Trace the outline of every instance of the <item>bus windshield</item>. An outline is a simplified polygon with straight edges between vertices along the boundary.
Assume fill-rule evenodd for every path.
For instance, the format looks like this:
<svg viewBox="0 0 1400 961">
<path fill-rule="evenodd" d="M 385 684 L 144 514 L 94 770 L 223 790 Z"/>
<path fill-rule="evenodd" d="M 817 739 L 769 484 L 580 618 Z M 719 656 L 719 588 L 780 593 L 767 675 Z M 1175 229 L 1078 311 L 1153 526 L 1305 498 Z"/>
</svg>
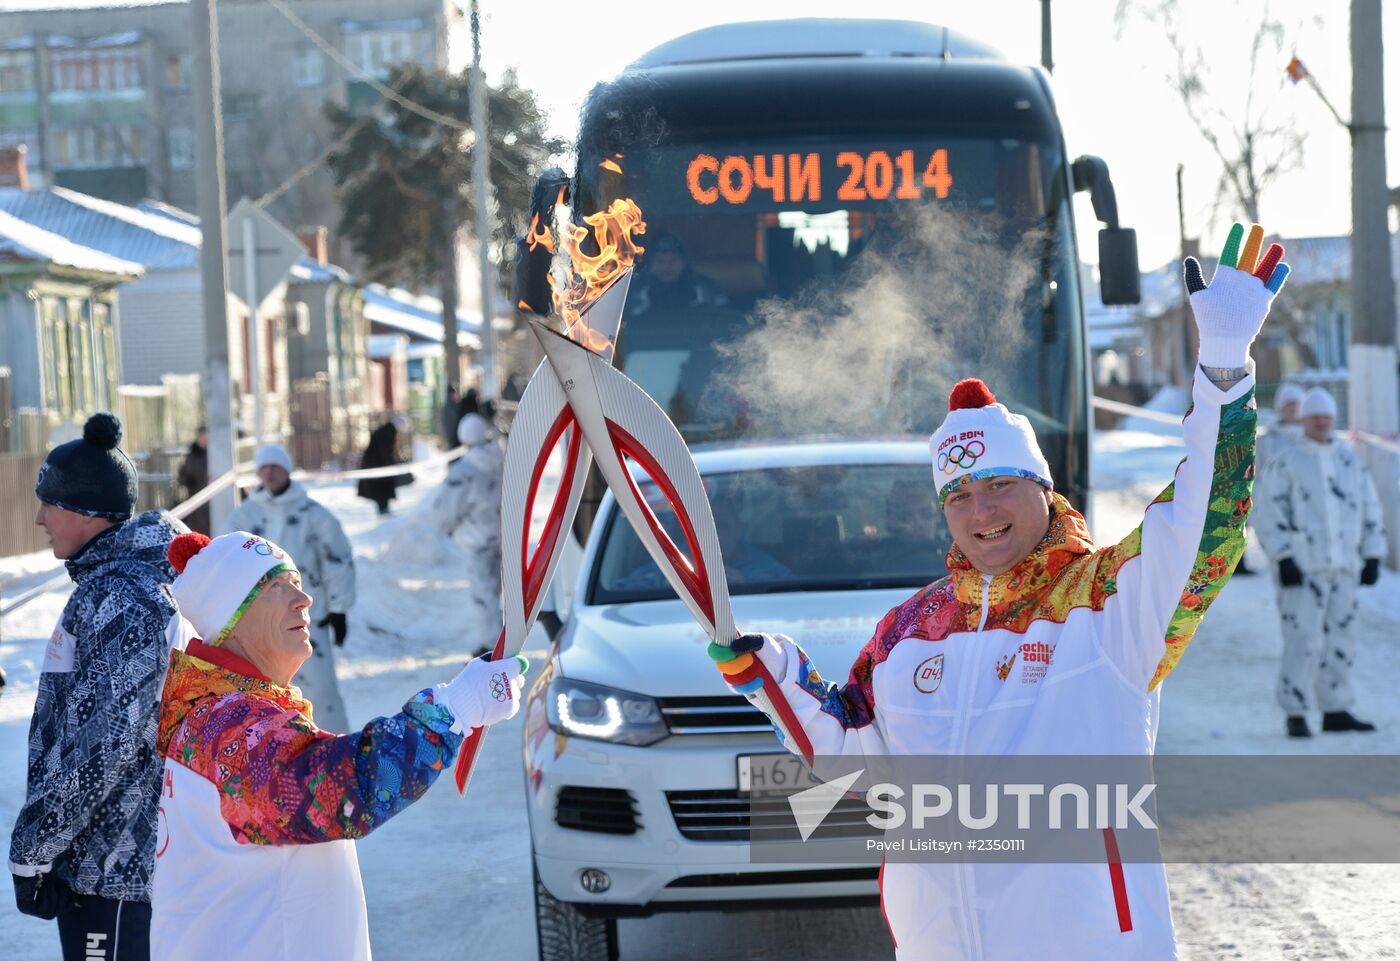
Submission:
<svg viewBox="0 0 1400 961">
<path fill-rule="evenodd" d="M 623 151 L 580 166 L 589 208 L 599 209 L 618 196 L 636 200 L 648 225 L 619 337 L 618 364 L 658 401 L 690 442 L 823 436 L 926 436 L 942 421 L 948 389 L 962 376 L 980 376 L 1006 404 L 1029 415 L 1058 479 L 1078 479 L 1078 465 L 1067 463 L 1082 436 L 1083 375 L 1079 293 L 1063 156 L 1059 145 L 1009 137 L 894 137 L 673 143 Z"/>
</svg>

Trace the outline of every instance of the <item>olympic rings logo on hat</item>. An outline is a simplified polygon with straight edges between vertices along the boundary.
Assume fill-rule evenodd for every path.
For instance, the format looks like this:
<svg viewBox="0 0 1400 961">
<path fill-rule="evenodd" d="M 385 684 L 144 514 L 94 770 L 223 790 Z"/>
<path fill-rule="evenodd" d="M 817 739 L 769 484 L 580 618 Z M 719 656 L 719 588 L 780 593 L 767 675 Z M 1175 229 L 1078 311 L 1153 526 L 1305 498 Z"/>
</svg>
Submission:
<svg viewBox="0 0 1400 961">
<path fill-rule="evenodd" d="M 251 546 L 256 553 L 262 556 L 268 556 L 280 559 L 286 556 L 284 551 L 269 542 L 259 539 L 255 539 Z"/>
<path fill-rule="evenodd" d="M 950 477 L 959 470 L 966 470 L 972 468 L 980 457 L 984 455 L 986 451 L 985 445 L 979 440 L 974 440 L 966 445 L 957 444 L 938 454 L 937 469 Z"/>
</svg>

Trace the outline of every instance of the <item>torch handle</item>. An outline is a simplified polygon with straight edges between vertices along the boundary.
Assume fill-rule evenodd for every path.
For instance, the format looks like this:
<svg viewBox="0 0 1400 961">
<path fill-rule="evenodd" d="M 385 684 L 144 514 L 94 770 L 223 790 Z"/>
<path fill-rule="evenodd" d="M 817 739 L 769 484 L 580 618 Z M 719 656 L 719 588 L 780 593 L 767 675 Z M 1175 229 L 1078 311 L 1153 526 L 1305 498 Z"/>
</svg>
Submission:
<svg viewBox="0 0 1400 961">
<path fill-rule="evenodd" d="M 464 793 L 480 755 L 480 751 L 483 743 L 487 728 L 484 726 L 473 728 L 464 740 L 460 749 L 454 771 L 454 778 L 459 794 Z M 499 660 L 503 654 L 506 636 L 505 628 L 503 626 L 494 649 L 482 656 L 488 660 Z"/>
</svg>

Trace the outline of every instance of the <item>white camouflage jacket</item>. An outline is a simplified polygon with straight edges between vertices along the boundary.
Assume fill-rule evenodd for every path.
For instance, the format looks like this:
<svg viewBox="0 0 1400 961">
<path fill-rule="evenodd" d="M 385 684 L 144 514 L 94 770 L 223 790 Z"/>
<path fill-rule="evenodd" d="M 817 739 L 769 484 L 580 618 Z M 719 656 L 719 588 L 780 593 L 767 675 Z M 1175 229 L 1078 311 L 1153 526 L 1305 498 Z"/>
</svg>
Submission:
<svg viewBox="0 0 1400 961">
<path fill-rule="evenodd" d="M 329 613 L 347 613 L 355 602 L 355 574 L 352 547 L 339 522 L 325 506 L 311 498 L 302 484 L 294 480 L 281 495 L 274 496 L 261 487 L 256 490 L 230 515 L 226 530 L 244 530 L 272 541 L 289 553 L 301 574 L 303 587 L 313 598 L 312 619 L 315 623 Z"/>
<path fill-rule="evenodd" d="M 1306 573 L 1358 573 L 1366 558 L 1380 558 L 1386 555 L 1386 539 L 1379 500 L 1371 478 L 1351 445 L 1336 439 L 1324 445 L 1304 437 L 1280 453 L 1261 478 L 1256 495 L 1255 529 L 1266 552 L 1275 563 L 1289 557 Z"/>
</svg>

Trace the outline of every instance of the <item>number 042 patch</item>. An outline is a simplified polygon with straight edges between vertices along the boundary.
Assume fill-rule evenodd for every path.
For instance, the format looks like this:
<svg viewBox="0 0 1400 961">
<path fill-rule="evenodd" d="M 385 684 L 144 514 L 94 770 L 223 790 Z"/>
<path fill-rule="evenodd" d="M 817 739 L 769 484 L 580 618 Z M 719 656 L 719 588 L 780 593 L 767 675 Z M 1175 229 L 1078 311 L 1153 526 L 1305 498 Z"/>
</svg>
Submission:
<svg viewBox="0 0 1400 961">
<path fill-rule="evenodd" d="M 939 687 L 943 676 L 944 654 L 940 653 L 929 658 L 919 664 L 914 673 L 914 686 L 923 693 L 928 694 L 934 693 Z"/>
</svg>

